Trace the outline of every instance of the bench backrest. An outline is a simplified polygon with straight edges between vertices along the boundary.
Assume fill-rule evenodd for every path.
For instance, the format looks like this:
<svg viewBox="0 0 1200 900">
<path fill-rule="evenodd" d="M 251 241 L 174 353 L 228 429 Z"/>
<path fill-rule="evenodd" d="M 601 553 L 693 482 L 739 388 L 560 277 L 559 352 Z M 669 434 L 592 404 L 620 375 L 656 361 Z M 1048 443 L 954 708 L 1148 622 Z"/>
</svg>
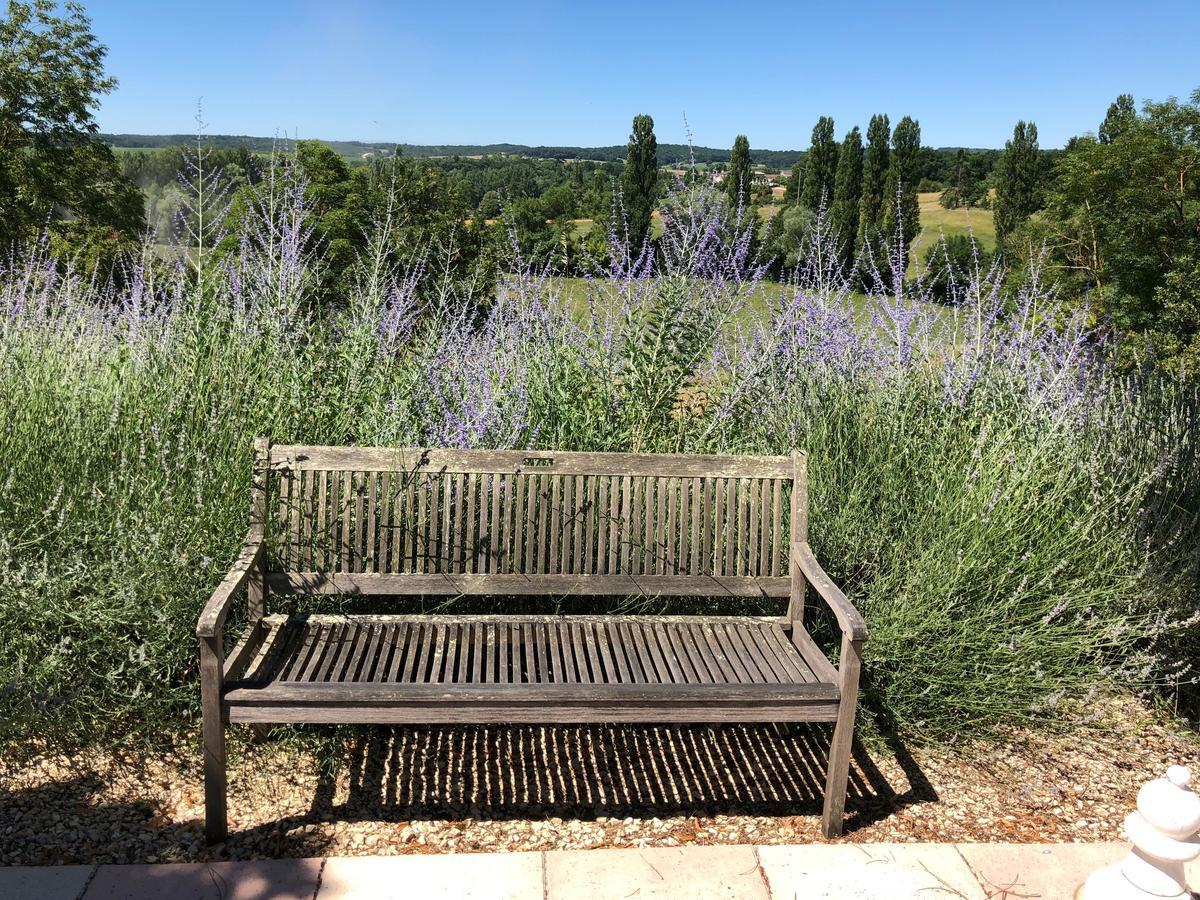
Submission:
<svg viewBox="0 0 1200 900">
<path fill-rule="evenodd" d="M 718 596 L 789 596 L 789 540 L 807 536 L 807 473 L 805 456 L 741 456 L 373 448 L 273 445 L 258 441 L 254 508 L 264 520 L 269 546 L 267 585 L 288 592 L 400 594 L 555 594 Z"/>
</svg>

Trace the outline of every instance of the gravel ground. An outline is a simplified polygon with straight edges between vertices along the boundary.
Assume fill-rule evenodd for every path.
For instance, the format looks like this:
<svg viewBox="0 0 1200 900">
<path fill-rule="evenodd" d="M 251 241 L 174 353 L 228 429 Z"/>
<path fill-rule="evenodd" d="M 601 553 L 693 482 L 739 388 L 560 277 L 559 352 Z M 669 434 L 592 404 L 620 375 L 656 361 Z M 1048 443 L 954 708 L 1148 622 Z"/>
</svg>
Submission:
<svg viewBox="0 0 1200 900">
<path fill-rule="evenodd" d="M 68 759 L 49 755 L 17 770 L 5 770 L 0 785 L 0 864 L 123 863 L 274 857 L 746 843 L 817 843 L 828 729 L 807 726 L 635 727 L 518 727 L 376 729 L 348 732 L 337 773 L 323 775 L 317 757 L 293 741 L 235 742 L 230 759 L 230 840 L 217 848 L 204 848 L 202 788 L 195 749 L 148 757 L 100 755 Z M 1112 700 L 1097 721 L 1059 737 L 1015 731 L 1005 741 L 948 753 L 891 746 L 856 747 L 845 840 L 867 842 L 946 841 L 1062 842 L 1116 840 L 1141 784 L 1178 762 L 1200 771 L 1200 737 L 1131 700 Z"/>
</svg>

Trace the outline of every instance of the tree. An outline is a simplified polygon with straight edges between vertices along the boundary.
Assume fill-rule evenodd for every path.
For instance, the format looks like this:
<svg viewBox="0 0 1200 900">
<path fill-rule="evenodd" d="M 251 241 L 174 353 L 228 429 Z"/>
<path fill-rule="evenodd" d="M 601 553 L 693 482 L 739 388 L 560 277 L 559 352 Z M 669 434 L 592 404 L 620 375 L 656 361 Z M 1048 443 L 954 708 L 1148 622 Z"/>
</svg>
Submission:
<svg viewBox="0 0 1200 900">
<path fill-rule="evenodd" d="M 802 261 L 804 250 L 814 232 L 816 225 L 816 214 L 807 208 L 796 204 L 788 204 L 773 219 L 765 241 L 764 256 L 771 261 L 772 273 L 777 277 L 785 277 L 794 270 Z"/>
<path fill-rule="evenodd" d="M 729 167 L 726 174 L 724 184 L 730 199 L 731 206 L 736 210 L 749 206 L 752 175 L 748 139 L 743 135 L 738 135 L 735 140 L 731 152 Z"/>
<path fill-rule="evenodd" d="M 1137 114 L 1132 96 L 1128 94 L 1122 94 L 1108 107 L 1107 114 L 1098 131 L 1099 142 L 1103 144 L 1110 144 L 1124 131 L 1137 120 Z"/>
<path fill-rule="evenodd" d="M 848 271 L 853 264 L 857 246 L 858 228 L 863 176 L 863 150 L 860 130 L 856 125 L 846 136 L 840 149 L 831 213 L 832 227 L 837 244 L 838 255 L 843 268 Z"/>
<path fill-rule="evenodd" d="M 839 149 L 834 137 L 834 120 L 830 117 L 824 116 L 819 119 L 812 132 L 812 143 L 805 160 L 804 177 L 800 198 L 801 204 L 814 211 L 831 202 L 834 191 Z"/>
<path fill-rule="evenodd" d="M 902 259 L 906 261 L 908 250 L 920 230 L 919 204 L 917 196 L 918 172 L 918 160 L 920 149 L 920 127 L 917 121 L 906 115 L 898 123 L 892 135 L 892 143 L 884 203 L 882 230 L 884 239 L 890 241 L 900 240 L 901 247 L 893 248 L 902 254 Z"/>
<path fill-rule="evenodd" d="M 1171 368 L 1182 366 L 1200 374 L 1200 175 L 1200 89 L 1184 104 L 1173 98 L 1163 102 L 1149 102 L 1104 143 L 1099 138 L 1082 137 L 1058 160 L 1045 208 L 1009 236 L 1010 255 L 1018 260 L 1047 247 L 1062 290 L 1082 301 L 1086 298 L 1090 311 L 1124 337 L 1125 359 L 1131 364 L 1150 355 Z"/>
<path fill-rule="evenodd" d="M 296 161 L 305 179 L 305 198 L 309 205 L 314 234 L 324 253 L 328 276 L 339 275 L 349 269 L 365 246 L 363 219 L 365 211 L 352 195 L 353 188 L 352 174 L 345 160 L 326 145 L 314 140 L 300 140 L 296 147 Z M 335 282 L 327 287 L 327 293 L 332 295 L 339 285 Z"/>
<path fill-rule="evenodd" d="M 980 248 L 975 239 L 961 233 L 943 237 L 925 251 L 924 285 L 929 295 L 942 302 L 955 300 L 955 290 L 960 291 L 966 287 L 977 267 L 980 271 L 987 272 L 991 261 L 989 254 Z"/>
<path fill-rule="evenodd" d="M 113 91 L 117 80 L 104 75 L 103 64 L 107 50 L 92 34 L 90 21 L 79 5 L 69 2 L 59 16 L 53 0 L 9 0 L 7 17 L 0 20 L 0 155 L 0 248 L 28 240 L 49 224 L 53 236 L 82 237 L 91 245 L 99 231 L 116 240 L 137 238 L 144 223 L 144 203 L 135 185 L 122 175 L 114 154 L 97 136 L 93 113 L 101 95 Z"/>
<path fill-rule="evenodd" d="M 628 143 L 626 164 L 622 176 L 622 190 L 631 251 L 635 253 L 640 252 L 649 234 L 652 213 L 658 197 L 657 141 L 653 130 L 654 124 L 650 115 L 638 115 L 633 119 L 632 130 Z"/>
<path fill-rule="evenodd" d="M 949 184 L 940 196 L 940 203 L 944 208 L 951 209 L 962 207 L 974 207 L 984 201 L 987 191 L 986 182 L 977 176 L 964 149 L 959 148 L 956 153 L 949 180 Z"/>
<path fill-rule="evenodd" d="M 1040 150 L 1038 144 L 1036 123 L 1020 121 L 1015 126 L 1012 139 L 1008 140 L 996 168 L 996 198 L 994 219 L 998 243 L 1003 246 L 1008 236 L 1043 205 Z"/>
<path fill-rule="evenodd" d="M 884 204 L 887 194 L 887 178 L 890 162 L 890 126 L 887 114 L 878 114 L 871 117 L 867 134 L 867 147 L 864 162 L 859 221 L 859 231 L 865 241 L 876 242 L 882 225 Z"/>
<path fill-rule="evenodd" d="M 499 193 L 495 190 L 489 190 L 483 196 L 480 201 L 477 211 L 477 215 L 486 220 L 499 218 L 501 211 L 501 203 Z"/>
</svg>

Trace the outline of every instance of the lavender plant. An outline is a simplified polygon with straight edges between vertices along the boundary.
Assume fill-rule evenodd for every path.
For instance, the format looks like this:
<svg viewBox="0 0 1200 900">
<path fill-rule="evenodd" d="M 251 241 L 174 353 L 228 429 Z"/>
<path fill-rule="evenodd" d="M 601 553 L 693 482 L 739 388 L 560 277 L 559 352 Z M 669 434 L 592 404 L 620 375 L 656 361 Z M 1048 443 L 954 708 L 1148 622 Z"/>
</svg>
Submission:
<svg viewBox="0 0 1200 900">
<path fill-rule="evenodd" d="M 196 710 L 195 655 L 189 638 L 197 612 L 235 550 L 245 523 L 250 440 L 260 433 L 291 442 L 761 453 L 807 449 L 813 470 L 812 534 L 818 553 L 865 612 L 872 628 L 864 682 L 871 711 L 915 737 L 949 740 L 1016 722 L 1062 723 L 1061 710 L 1098 690 L 1156 687 L 1179 693 L 1195 682 L 1200 488 L 1195 390 L 1187 385 L 1117 380 L 1082 319 L 1060 316 L 1051 289 L 1035 277 L 1011 300 L 1002 291 L 1002 271 L 977 267 L 956 284 L 950 314 L 896 268 L 865 301 L 836 267 L 818 224 L 810 253 L 781 293 L 766 289 L 746 218 L 704 188 L 680 186 L 663 207 L 664 239 L 635 255 L 617 232 L 609 236 L 610 258 L 574 304 L 553 271 L 510 258 L 493 303 L 484 306 L 430 251 L 398 263 L 378 222 L 342 306 L 321 312 L 305 299 L 322 272 L 300 174 L 281 158 L 265 176 L 263 192 L 215 253 L 192 257 L 204 275 L 158 262 L 148 248 L 116 289 L 80 278 L 36 247 L 0 267 L 0 663 L 0 743 L 123 738 L 172 733 Z"/>
</svg>

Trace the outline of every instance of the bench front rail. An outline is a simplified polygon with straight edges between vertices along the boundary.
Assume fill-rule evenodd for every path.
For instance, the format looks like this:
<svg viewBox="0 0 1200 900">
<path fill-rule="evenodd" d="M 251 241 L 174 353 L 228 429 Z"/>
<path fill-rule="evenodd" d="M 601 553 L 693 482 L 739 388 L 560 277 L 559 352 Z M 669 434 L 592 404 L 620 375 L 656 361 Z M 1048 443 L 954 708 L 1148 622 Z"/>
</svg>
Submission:
<svg viewBox="0 0 1200 900">
<path fill-rule="evenodd" d="M 822 826 L 830 837 L 841 831 L 865 624 L 851 603 L 822 570 L 807 541 L 807 471 L 805 456 L 764 457 L 274 446 L 256 440 L 250 531 L 237 559 L 199 619 L 206 784 L 206 834 L 213 843 L 226 837 L 225 723 L 363 723 L 369 724 L 801 721 L 834 723 Z M 299 615 L 266 611 L 268 594 L 754 597 L 787 605 L 783 616 L 415 615 Z M 836 670 L 803 626 L 805 596 L 809 585 L 834 613 L 843 634 Z M 245 596 L 247 629 L 226 657 L 222 633 L 234 603 Z"/>
</svg>

